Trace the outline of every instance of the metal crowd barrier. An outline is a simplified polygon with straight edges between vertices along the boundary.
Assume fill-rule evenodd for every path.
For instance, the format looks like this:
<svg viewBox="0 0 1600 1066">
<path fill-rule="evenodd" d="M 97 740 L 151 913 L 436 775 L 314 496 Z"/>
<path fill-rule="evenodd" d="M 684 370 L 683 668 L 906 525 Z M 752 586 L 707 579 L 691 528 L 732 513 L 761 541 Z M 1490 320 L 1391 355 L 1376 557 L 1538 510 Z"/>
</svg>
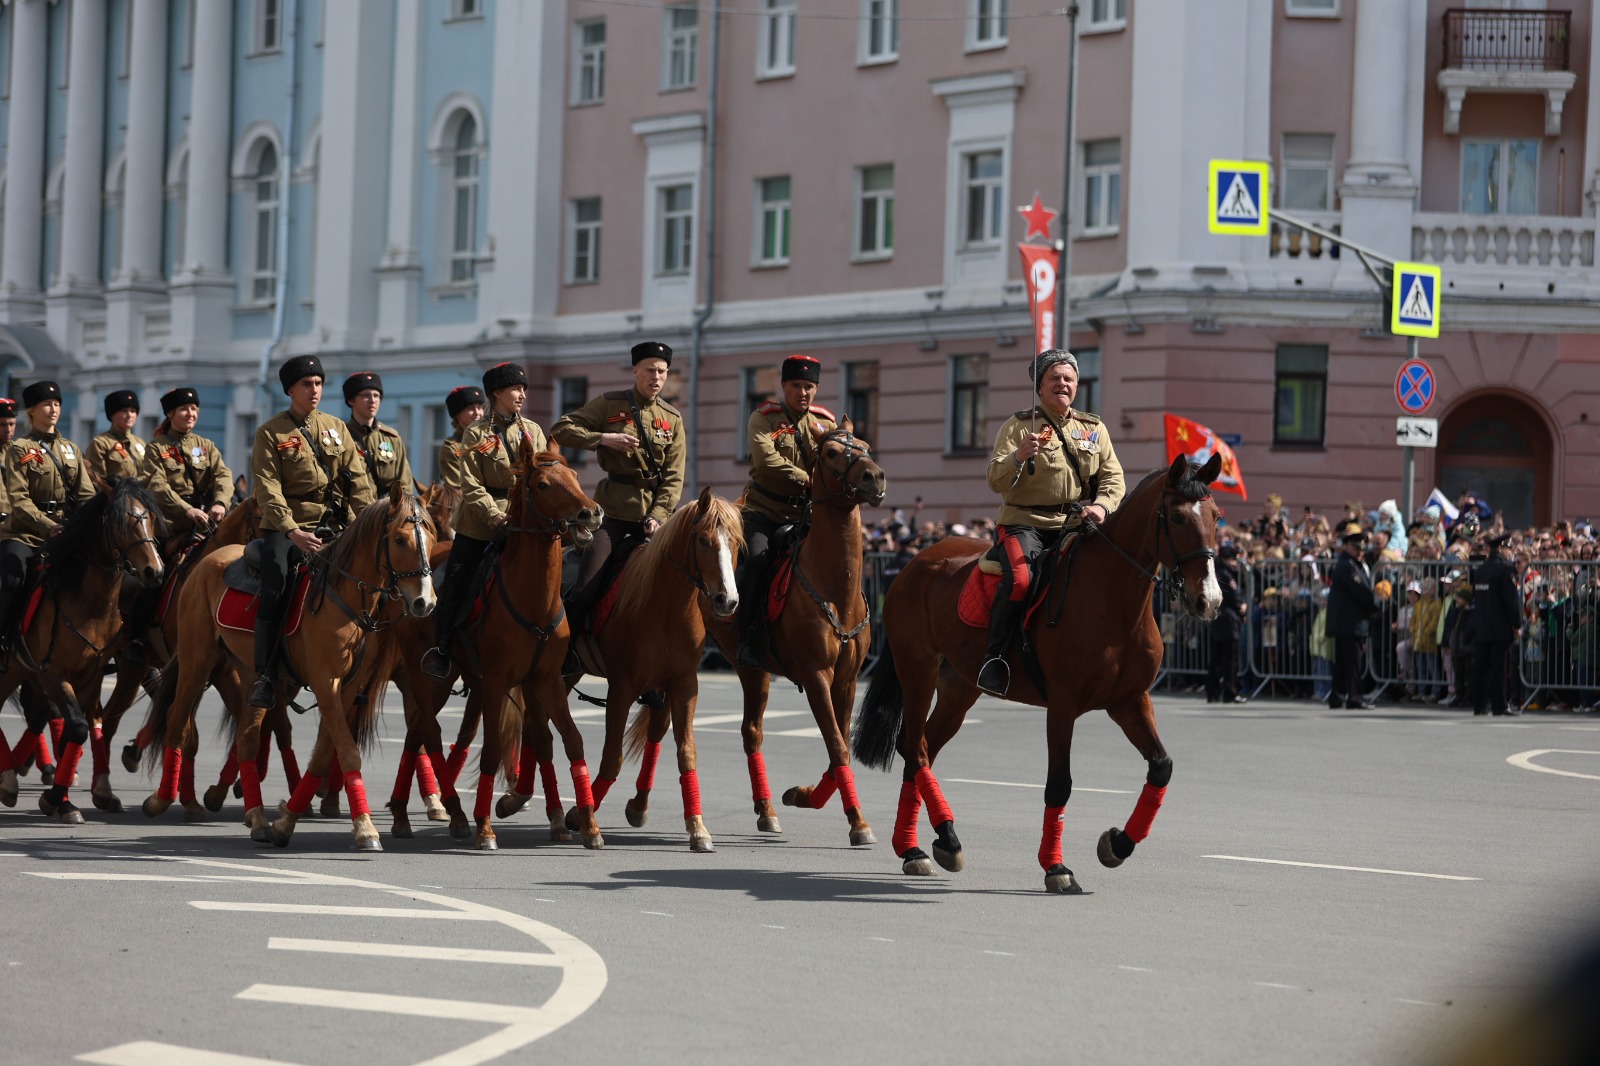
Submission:
<svg viewBox="0 0 1600 1066">
<path fill-rule="evenodd" d="M 1457 609 L 1453 603 L 1454 589 L 1470 581 L 1470 567 L 1457 560 L 1430 561 L 1381 562 L 1373 571 L 1374 586 L 1387 581 L 1391 595 L 1380 599 L 1380 614 L 1372 624 L 1368 648 L 1368 677 L 1377 685 L 1376 696 L 1397 688 L 1397 695 L 1434 703 L 1465 698 L 1467 678 L 1458 686 L 1448 636 L 1455 626 L 1450 617 Z M 1414 585 L 1419 589 L 1414 604 L 1408 590 Z"/>
<path fill-rule="evenodd" d="M 1240 686 L 1249 685 L 1252 698 L 1270 689 L 1270 695 L 1291 698 L 1326 696 L 1331 679 L 1332 647 L 1317 624 L 1326 603 L 1322 564 L 1267 559 L 1258 565 L 1241 567 L 1241 592 L 1250 606 L 1242 639 L 1247 649 L 1248 674 Z"/>
<path fill-rule="evenodd" d="M 1595 670 L 1600 661 L 1600 631 L 1597 627 L 1597 611 L 1600 607 L 1600 560 L 1536 562 L 1525 567 L 1521 575 L 1523 618 L 1521 638 L 1513 650 L 1518 660 L 1512 676 L 1521 690 L 1512 694 L 1520 706 L 1553 709 L 1593 708 L 1600 700 L 1600 689 Z"/>
</svg>

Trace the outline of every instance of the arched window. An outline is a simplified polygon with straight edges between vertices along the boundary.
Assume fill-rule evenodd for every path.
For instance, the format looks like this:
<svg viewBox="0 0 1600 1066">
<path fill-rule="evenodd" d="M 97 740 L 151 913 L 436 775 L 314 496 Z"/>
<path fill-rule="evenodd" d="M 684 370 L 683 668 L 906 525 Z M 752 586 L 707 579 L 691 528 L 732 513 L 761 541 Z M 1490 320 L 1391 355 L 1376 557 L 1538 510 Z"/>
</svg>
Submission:
<svg viewBox="0 0 1600 1066">
<path fill-rule="evenodd" d="M 479 153 L 477 145 L 477 124 L 469 113 L 459 112 L 450 164 L 451 183 L 450 204 L 450 267 L 449 278 L 451 282 L 467 282 L 475 278 L 475 259 L 477 244 L 477 228 L 479 172 Z"/>
<path fill-rule="evenodd" d="M 271 301 L 275 296 L 277 267 L 277 238 L 280 191 L 277 153 L 271 142 L 264 142 L 259 153 L 252 184 L 252 201 L 254 253 L 251 269 L 251 298 L 256 301 Z"/>
</svg>

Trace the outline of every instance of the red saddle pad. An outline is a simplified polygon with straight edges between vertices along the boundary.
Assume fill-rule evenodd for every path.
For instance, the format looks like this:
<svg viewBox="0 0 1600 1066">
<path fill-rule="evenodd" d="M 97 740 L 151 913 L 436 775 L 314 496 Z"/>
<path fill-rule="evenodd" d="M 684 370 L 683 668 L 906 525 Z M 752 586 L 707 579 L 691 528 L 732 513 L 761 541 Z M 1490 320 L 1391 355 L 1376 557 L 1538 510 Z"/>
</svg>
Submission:
<svg viewBox="0 0 1600 1066">
<path fill-rule="evenodd" d="M 781 615 L 791 588 L 794 556 L 790 553 L 782 558 L 776 565 L 770 584 L 765 616 L 766 621 L 771 622 L 776 621 Z"/>
<path fill-rule="evenodd" d="M 256 596 L 228 587 L 216 609 L 216 621 L 219 627 L 253 634 L 259 600 Z M 301 570 L 296 579 L 288 610 L 285 615 L 282 630 L 284 637 L 296 632 L 302 620 L 304 607 L 309 587 L 309 571 Z"/>
<path fill-rule="evenodd" d="M 611 617 L 619 597 L 622 577 L 636 556 L 630 555 L 621 568 L 617 570 L 598 601 L 591 619 L 590 628 L 591 635 L 598 636 L 602 631 Z"/>
<path fill-rule="evenodd" d="M 988 627 L 992 613 L 994 598 L 1002 575 L 984 573 L 977 565 L 973 565 L 968 578 L 964 584 L 958 600 L 958 616 L 963 623 L 971 627 L 983 629 Z"/>
</svg>

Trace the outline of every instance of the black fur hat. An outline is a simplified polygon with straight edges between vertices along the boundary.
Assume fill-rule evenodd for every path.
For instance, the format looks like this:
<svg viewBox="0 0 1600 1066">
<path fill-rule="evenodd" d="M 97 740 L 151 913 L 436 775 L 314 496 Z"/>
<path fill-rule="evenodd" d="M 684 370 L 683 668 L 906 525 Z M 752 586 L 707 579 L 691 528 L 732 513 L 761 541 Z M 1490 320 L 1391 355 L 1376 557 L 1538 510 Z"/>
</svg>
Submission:
<svg viewBox="0 0 1600 1066">
<path fill-rule="evenodd" d="M 631 364 L 636 366 L 645 359 L 656 358 L 662 359 L 671 365 L 673 352 L 672 348 L 664 343 L 655 341 L 647 341 L 635 345 L 631 350 Z"/>
<path fill-rule="evenodd" d="M 169 415 L 179 407 L 192 404 L 198 406 L 199 398 L 196 390 L 189 387 L 179 387 L 168 392 L 161 397 L 161 404 L 164 415 Z"/>
<path fill-rule="evenodd" d="M 108 394 L 104 399 L 104 407 L 107 418 L 112 418 L 120 411 L 127 408 L 132 408 L 136 413 L 141 409 L 137 394 L 131 390 L 119 390 Z"/>
<path fill-rule="evenodd" d="M 351 405 L 358 394 L 362 391 L 369 389 L 375 389 L 382 396 L 384 390 L 381 380 L 378 374 L 368 371 L 363 371 L 350 374 L 343 383 L 343 393 L 346 404 Z"/>
<path fill-rule="evenodd" d="M 492 396 L 496 391 L 510 386 L 521 385 L 525 387 L 529 384 L 525 369 L 520 363 L 505 362 L 492 367 L 483 373 L 483 388 L 486 394 Z"/>
<path fill-rule="evenodd" d="M 781 373 L 781 381 L 797 380 L 820 383 L 821 364 L 819 360 L 810 356 L 796 354 L 783 359 Z"/>
<path fill-rule="evenodd" d="M 279 376 L 283 391 L 287 395 L 295 384 L 304 378 L 314 376 L 327 379 L 319 358 L 314 355 L 301 355 L 289 359 L 280 367 Z"/>
<path fill-rule="evenodd" d="M 474 405 L 486 405 L 486 399 L 483 391 L 476 386 L 467 385 L 455 388 L 446 396 L 446 405 L 448 413 L 451 419 L 456 418 L 463 410 Z"/>
<path fill-rule="evenodd" d="M 51 399 L 61 400 L 63 396 L 57 382 L 45 380 L 33 383 L 24 389 L 22 397 L 23 408 L 30 408 L 41 402 Z"/>
</svg>

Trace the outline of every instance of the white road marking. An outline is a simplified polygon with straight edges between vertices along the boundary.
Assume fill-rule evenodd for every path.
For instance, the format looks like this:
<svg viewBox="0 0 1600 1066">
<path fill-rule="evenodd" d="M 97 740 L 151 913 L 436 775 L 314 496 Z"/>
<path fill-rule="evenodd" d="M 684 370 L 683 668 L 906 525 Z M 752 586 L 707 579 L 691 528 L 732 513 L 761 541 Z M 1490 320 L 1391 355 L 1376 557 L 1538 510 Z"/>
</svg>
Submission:
<svg viewBox="0 0 1600 1066">
<path fill-rule="evenodd" d="M 266 913 L 396 918 L 473 921 L 492 921 L 497 919 L 476 913 L 450 910 L 427 910 L 412 908 L 388 908 L 374 907 L 210 901 L 189 901 L 190 905 L 202 910 L 231 911 Z"/>
<path fill-rule="evenodd" d="M 764 924 L 760 927 L 769 929 L 780 930 L 785 930 L 787 926 L 776 925 L 772 925 Z"/>
<path fill-rule="evenodd" d="M 1421 1005 L 1435 1007 L 1442 1007 L 1443 1004 L 1436 1002 L 1402 998 L 1397 998 L 1397 1002 L 1415 1005 Z"/>
<path fill-rule="evenodd" d="M 1265 987 L 1292 990 L 1304 990 L 1299 986 L 1279 983 L 1259 981 L 1254 981 L 1253 984 L 1261 987 Z"/>
<path fill-rule="evenodd" d="M 1154 972 L 1152 969 L 1126 965 L 1119 965 L 1118 968 L 1122 970 L 1147 973 Z"/>
<path fill-rule="evenodd" d="M 552 899 L 548 899 L 535 897 L 534 900 L 540 902 L 551 903 L 555 903 L 556 901 Z"/>
<path fill-rule="evenodd" d="M 563 960 L 550 953 L 471 949 L 465 948 L 273 937 L 267 943 L 268 949 L 365 956 L 508 965 L 560 967 Z"/>
<path fill-rule="evenodd" d="M 434 998 L 358 992 L 343 989 L 288 986 L 258 983 L 237 994 L 235 998 L 250 1001 L 362 1011 L 408 1016 L 511 1025 L 537 1020 L 541 1012 L 536 1008 Z"/>
<path fill-rule="evenodd" d="M 106 881 L 218 883 L 292 884 L 281 877 L 261 876 L 223 876 L 219 875 L 181 876 L 123 873 L 89 872 L 49 872 L 23 871 L 26 875 L 56 880 L 87 881 Z"/>
<path fill-rule="evenodd" d="M 1350 866 L 1263 858 L 1226 855 L 1202 855 L 1203 858 L 1332 870 L 1339 871 L 1395 875 L 1454 881 L 1481 881 L 1477 877 Z"/>
<path fill-rule="evenodd" d="M 672 917 L 673 915 L 664 912 L 648 911 L 640 911 L 639 913 L 647 915 L 668 917 Z"/>
<path fill-rule="evenodd" d="M 1024 788 L 1041 790 L 1045 787 L 1042 783 L 1030 783 L 1008 782 L 978 779 L 945 778 L 947 782 L 1004 787 Z M 1097 788 L 1092 788 L 1074 785 L 1072 791 L 1111 794 L 1133 794 L 1132 790 L 1120 790 Z"/>
<path fill-rule="evenodd" d="M 1016 957 L 1015 953 L 991 950 L 986 949 L 982 953 L 989 955 L 1011 957 Z"/>
<path fill-rule="evenodd" d="M 190 1048 L 150 1041 L 138 1041 L 79 1056 L 75 1061 L 112 1066 L 289 1066 L 283 1060 L 258 1058 Z"/>
<path fill-rule="evenodd" d="M 1556 727 L 1562 730 L 1573 731 L 1600 732 L 1600 726 L 1567 725 Z"/>
<path fill-rule="evenodd" d="M 1582 773 L 1574 771 L 1562 770 L 1543 766 L 1531 761 L 1536 757 L 1548 754 L 1600 755 L 1600 751 L 1568 749 L 1534 749 L 1509 756 L 1506 761 L 1512 765 L 1531 771 L 1584 779 L 1600 780 L 1600 775 Z"/>
<path fill-rule="evenodd" d="M 870 940 L 882 942 L 887 942 L 891 943 L 894 941 L 890 938 L 886 938 L 873 936 L 868 938 Z"/>
<path fill-rule="evenodd" d="M 1534 723 L 1487 723 L 1486 728 L 1504 728 L 1525 729 L 1534 728 Z"/>
</svg>

